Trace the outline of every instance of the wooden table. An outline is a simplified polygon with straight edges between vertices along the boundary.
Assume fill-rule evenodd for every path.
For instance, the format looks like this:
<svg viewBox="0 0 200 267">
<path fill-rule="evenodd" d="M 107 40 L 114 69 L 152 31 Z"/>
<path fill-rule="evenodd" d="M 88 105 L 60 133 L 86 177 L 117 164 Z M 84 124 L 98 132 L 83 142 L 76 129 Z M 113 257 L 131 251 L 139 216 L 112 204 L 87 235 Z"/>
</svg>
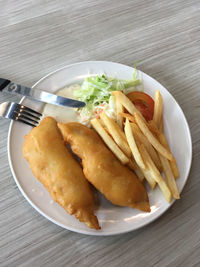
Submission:
<svg viewBox="0 0 200 267">
<path fill-rule="evenodd" d="M 179 200 L 160 218 L 142 229 L 122 235 L 106 237 L 88 236 L 71 232 L 55 225 L 36 212 L 28 203 L 20 193 L 12 177 L 8 163 L 7 154 L 7 139 L 9 120 L 0 119 L 0 266 L 149 266 L 200 266 L 200 180 L 199 176 L 200 136 L 200 33 L 200 0 L 180 0 L 170 1 L 158 0 L 154 1 L 136 0 L 99 0 L 95 1 L 77 0 L 70 1 L 48 0 L 44 1 L 40 0 L 31 1 L 25 0 L 0 0 L 0 76 L 9 78 L 16 82 L 30 86 L 42 77 L 52 71 L 71 63 L 90 60 L 104 60 L 118 62 L 132 66 L 136 60 L 141 60 L 137 67 L 152 76 L 167 88 L 177 100 L 186 115 L 191 131 L 193 143 L 193 163 L 188 181 Z M 8 100 L 19 101 L 19 98 L 0 94 L 0 103 Z"/>
</svg>

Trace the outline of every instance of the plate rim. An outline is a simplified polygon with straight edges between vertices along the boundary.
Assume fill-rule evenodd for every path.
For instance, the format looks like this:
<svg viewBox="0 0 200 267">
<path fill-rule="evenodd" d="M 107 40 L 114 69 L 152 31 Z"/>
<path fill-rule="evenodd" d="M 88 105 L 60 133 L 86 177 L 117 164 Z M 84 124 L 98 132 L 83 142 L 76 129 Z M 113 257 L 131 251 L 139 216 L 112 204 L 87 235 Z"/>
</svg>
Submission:
<svg viewBox="0 0 200 267">
<path fill-rule="evenodd" d="M 154 217 L 150 218 L 147 222 L 141 223 L 137 226 L 132 229 L 124 230 L 117 232 L 106 232 L 106 233 L 95 231 L 87 232 L 91 229 L 85 230 L 81 229 L 75 229 L 60 223 L 43 212 L 33 201 L 29 199 L 28 195 L 26 194 L 18 180 L 13 167 L 11 153 L 11 146 L 10 142 L 11 142 L 12 127 L 15 122 L 11 120 L 9 127 L 7 141 L 8 160 L 12 175 L 17 186 L 20 191 L 24 197 L 28 202 L 37 212 L 50 221 L 59 226 L 70 231 L 87 235 L 98 236 L 109 236 L 123 234 L 137 230 L 152 223 L 152 222 L 156 220 L 164 214 L 168 209 L 172 207 L 176 200 L 175 199 L 159 214 Z M 189 137 L 190 158 L 188 170 L 186 174 L 186 178 L 180 191 L 181 193 L 185 186 L 188 180 L 191 168 L 192 162 L 192 157 L 193 151 L 191 134 L 188 122 L 184 113 L 181 107 L 171 93 L 158 81 L 151 76 L 140 70 L 139 71 L 144 74 L 149 78 L 154 80 L 168 92 L 175 102 L 180 109 L 184 117 L 186 125 L 187 133 Z M 76 65 L 86 64 L 105 63 L 110 63 L 132 68 L 132 67 L 121 63 L 109 61 L 83 61 L 75 63 L 69 64 L 55 70 L 47 74 L 41 78 L 35 83 L 30 88 L 35 88 L 38 84 L 54 74 L 66 68 L 74 67 Z M 23 96 L 19 102 L 21 104 L 26 98 Z"/>
</svg>

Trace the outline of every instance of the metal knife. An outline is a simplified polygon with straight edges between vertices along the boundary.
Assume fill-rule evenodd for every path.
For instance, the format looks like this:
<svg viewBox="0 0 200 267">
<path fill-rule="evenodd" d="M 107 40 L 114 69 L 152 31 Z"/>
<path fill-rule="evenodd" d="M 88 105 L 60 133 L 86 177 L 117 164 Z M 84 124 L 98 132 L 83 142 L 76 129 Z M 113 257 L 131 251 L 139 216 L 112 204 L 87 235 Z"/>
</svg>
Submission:
<svg viewBox="0 0 200 267">
<path fill-rule="evenodd" d="M 57 105 L 61 106 L 65 106 L 77 108 L 84 107 L 85 103 L 84 102 L 71 99 L 59 96 L 56 95 L 48 92 L 33 88 L 31 88 L 24 86 L 16 84 L 6 79 L 0 78 L 0 91 L 5 92 L 7 92 L 13 94 L 17 94 L 33 99 L 38 101 Z"/>
</svg>

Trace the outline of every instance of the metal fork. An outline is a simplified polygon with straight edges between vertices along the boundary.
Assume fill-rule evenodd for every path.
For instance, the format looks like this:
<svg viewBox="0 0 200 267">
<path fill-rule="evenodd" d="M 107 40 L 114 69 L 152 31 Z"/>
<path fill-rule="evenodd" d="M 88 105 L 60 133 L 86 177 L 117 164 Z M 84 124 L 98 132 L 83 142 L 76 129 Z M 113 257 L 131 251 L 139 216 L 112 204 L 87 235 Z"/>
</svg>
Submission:
<svg viewBox="0 0 200 267">
<path fill-rule="evenodd" d="M 5 102 L 1 104 L 0 105 L 0 116 L 6 118 L 21 122 L 29 125 L 33 127 L 37 126 L 39 123 L 42 116 L 42 114 L 27 107 L 13 102 Z"/>
</svg>

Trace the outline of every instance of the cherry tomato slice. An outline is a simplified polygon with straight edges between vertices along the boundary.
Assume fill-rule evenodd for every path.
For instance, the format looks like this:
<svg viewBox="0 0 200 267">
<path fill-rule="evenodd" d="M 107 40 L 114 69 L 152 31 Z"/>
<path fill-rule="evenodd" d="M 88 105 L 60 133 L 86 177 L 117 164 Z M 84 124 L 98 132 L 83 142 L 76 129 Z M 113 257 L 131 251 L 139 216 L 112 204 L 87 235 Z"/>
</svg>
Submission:
<svg viewBox="0 0 200 267">
<path fill-rule="evenodd" d="M 134 91 L 129 93 L 128 92 L 127 96 L 134 104 L 138 110 L 139 110 L 147 121 L 151 120 L 153 119 L 154 107 L 154 100 L 147 94 L 142 92 Z"/>
</svg>

